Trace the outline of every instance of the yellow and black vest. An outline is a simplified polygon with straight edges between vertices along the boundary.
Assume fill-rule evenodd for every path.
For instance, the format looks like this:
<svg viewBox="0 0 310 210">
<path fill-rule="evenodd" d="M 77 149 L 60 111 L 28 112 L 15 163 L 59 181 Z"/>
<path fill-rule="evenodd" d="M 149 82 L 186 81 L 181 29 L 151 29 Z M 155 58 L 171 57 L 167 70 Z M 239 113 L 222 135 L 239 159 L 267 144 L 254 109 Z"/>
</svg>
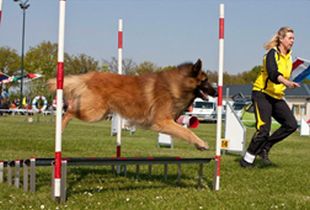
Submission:
<svg viewBox="0 0 310 210">
<path fill-rule="evenodd" d="M 263 59 L 263 66 L 261 71 L 253 85 L 253 91 L 260 91 L 267 94 L 272 97 L 277 99 L 281 99 L 284 97 L 285 93 L 286 86 L 278 82 L 277 77 L 281 74 L 285 79 L 289 79 L 291 74 L 292 68 L 292 64 L 291 51 L 286 55 L 281 54 L 277 48 L 271 48 L 265 55 Z"/>
</svg>

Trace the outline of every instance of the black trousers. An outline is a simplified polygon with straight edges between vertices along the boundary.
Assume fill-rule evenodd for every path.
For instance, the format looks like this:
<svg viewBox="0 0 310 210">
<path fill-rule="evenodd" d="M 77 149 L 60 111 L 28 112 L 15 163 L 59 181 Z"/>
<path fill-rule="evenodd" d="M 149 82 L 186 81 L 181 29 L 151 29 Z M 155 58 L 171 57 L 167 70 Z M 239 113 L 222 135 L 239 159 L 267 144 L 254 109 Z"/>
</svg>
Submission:
<svg viewBox="0 0 310 210">
<path fill-rule="evenodd" d="M 256 131 L 252 138 L 251 142 L 247 150 L 250 154 L 255 155 L 259 154 L 263 149 L 269 151 L 273 145 L 284 139 L 296 130 L 298 125 L 294 116 L 292 112 L 285 101 L 273 98 L 261 92 L 257 91 L 252 91 L 252 100 L 254 107 L 256 122 Z M 276 131 L 270 135 L 270 131 L 271 127 L 272 117 L 282 125 Z"/>
</svg>

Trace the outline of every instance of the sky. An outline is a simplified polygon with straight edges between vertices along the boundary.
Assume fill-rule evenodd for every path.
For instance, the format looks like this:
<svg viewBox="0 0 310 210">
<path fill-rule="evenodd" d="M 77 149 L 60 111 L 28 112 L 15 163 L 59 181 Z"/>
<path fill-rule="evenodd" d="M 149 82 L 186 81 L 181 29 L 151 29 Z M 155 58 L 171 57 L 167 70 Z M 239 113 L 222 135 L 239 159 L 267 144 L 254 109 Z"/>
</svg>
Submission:
<svg viewBox="0 0 310 210">
<path fill-rule="evenodd" d="M 219 43 L 218 39 L 219 27 L 219 4 L 223 3 L 225 7 L 224 71 L 230 74 L 235 74 L 250 70 L 255 66 L 261 64 L 264 53 L 263 44 L 268 41 L 281 26 L 291 26 L 295 31 L 295 44 L 293 48 L 293 57 L 300 57 L 310 60 L 310 0 L 179 0 L 66 0 L 66 7 L 65 52 L 74 55 L 85 54 L 93 57 L 99 61 L 109 60 L 113 57 L 117 57 L 117 41 L 118 19 L 123 18 L 123 58 L 131 59 L 138 64 L 145 61 L 153 62 L 158 66 L 178 65 L 184 62 L 194 62 L 199 58 L 203 60 L 203 69 L 217 71 L 218 65 Z M 44 41 L 58 42 L 58 24 L 59 0 L 29 0 L 30 6 L 26 12 L 26 23 L 25 52 Z M 22 11 L 17 3 L 12 0 L 3 0 L 2 13 L 2 20 L 0 24 L 0 45 L 16 49 L 19 54 L 21 53 L 22 37 Z"/>
</svg>

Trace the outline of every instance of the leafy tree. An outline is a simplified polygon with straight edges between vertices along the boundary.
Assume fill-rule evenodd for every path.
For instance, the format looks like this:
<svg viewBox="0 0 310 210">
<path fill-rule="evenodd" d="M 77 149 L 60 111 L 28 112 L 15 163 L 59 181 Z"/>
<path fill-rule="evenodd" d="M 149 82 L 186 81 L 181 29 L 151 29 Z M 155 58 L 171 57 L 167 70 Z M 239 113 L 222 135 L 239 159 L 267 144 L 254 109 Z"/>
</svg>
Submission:
<svg viewBox="0 0 310 210">
<path fill-rule="evenodd" d="M 67 58 L 65 65 L 65 73 L 68 74 L 77 74 L 86 73 L 90 71 L 94 71 L 99 69 L 99 65 L 97 60 L 96 60 L 90 56 L 83 54 L 81 54 L 77 56 L 72 56 Z"/>
<path fill-rule="evenodd" d="M 209 82 L 216 83 L 218 82 L 218 73 L 215 71 L 208 70 L 206 71 L 207 73 Z"/>
<path fill-rule="evenodd" d="M 49 42 L 43 42 L 35 47 L 31 47 L 26 54 L 25 59 L 25 69 L 27 72 L 38 73 L 44 75 L 44 79 L 42 80 L 46 80 L 52 77 L 56 77 L 57 56 L 57 50 L 58 48 L 56 43 L 52 43 L 48 41 Z"/>
<path fill-rule="evenodd" d="M 119 72 L 118 71 L 118 61 L 116 57 L 112 57 L 110 61 L 105 59 L 103 59 L 102 64 L 103 62 L 101 69 L 103 71 L 109 71 L 115 73 Z"/>
<path fill-rule="evenodd" d="M 259 65 L 254 67 L 249 71 L 242 72 L 241 74 L 237 74 L 243 79 L 243 83 L 241 84 L 250 84 L 254 82 L 258 74 L 260 73 L 262 66 Z"/>
<path fill-rule="evenodd" d="M 17 53 L 15 49 L 12 49 L 8 47 L 0 47 L 0 72 L 10 75 L 14 74 L 20 67 L 20 57 Z"/>
<path fill-rule="evenodd" d="M 157 70 L 162 71 L 172 70 L 176 68 L 176 66 L 164 66 L 166 67 L 162 67 Z"/>
<path fill-rule="evenodd" d="M 233 85 L 248 84 L 252 84 L 255 80 L 257 76 L 261 69 L 261 66 L 254 66 L 250 71 L 246 71 L 241 73 L 235 74 L 237 75 L 232 75 L 226 72 L 223 73 L 223 83 L 227 85 Z M 209 81 L 213 82 L 217 82 L 218 80 L 218 74 L 216 71 L 212 71 L 208 70 L 207 72 L 209 79 Z"/>
<path fill-rule="evenodd" d="M 123 67 L 123 72 L 124 70 L 125 74 L 129 75 L 133 75 L 135 74 L 135 70 L 137 66 L 135 62 L 131 59 L 124 59 L 122 63 Z"/>
<path fill-rule="evenodd" d="M 107 60 L 103 60 L 103 63 L 101 69 L 103 71 L 110 71 L 116 73 L 118 73 L 118 60 L 116 57 L 112 57 L 110 61 Z M 123 74 L 130 75 L 135 74 L 135 70 L 137 66 L 135 62 L 131 59 L 123 59 L 122 64 L 122 68 Z"/>
<path fill-rule="evenodd" d="M 161 69 L 158 67 L 153 63 L 148 61 L 144 61 L 144 62 L 138 65 L 135 69 L 135 73 L 136 75 L 140 75 L 146 73 L 159 71 Z"/>
<path fill-rule="evenodd" d="M 10 76 L 14 74 L 20 67 L 20 58 L 15 49 L 12 49 L 8 47 L 0 47 L 0 72 L 7 74 Z M 9 83 L 5 85 L 1 84 L 0 87 L 0 94 L 2 94 L 2 90 L 4 89 L 4 85 L 6 88 L 10 88 L 13 84 L 14 83 Z"/>
<path fill-rule="evenodd" d="M 29 73 L 37 73 L 42 74 L 43 77 L 32 81 L 25 84 L 27 88 L 28 92 L 24 94 L 29 97 L 33 97 L 37 95 L 43 95 L 47 97 L 51 97 L 51 92 L 50 94 L 48 90 L 46 84 L 47 80 L 56 76 L 57 60 L 57 51 L 58 47 L 56 43 L 52 43 L 48 41 L 44 41 L 36 46 L 30 48 L 27 52 L 25 56 L 25 71 Z"/>
</svg>

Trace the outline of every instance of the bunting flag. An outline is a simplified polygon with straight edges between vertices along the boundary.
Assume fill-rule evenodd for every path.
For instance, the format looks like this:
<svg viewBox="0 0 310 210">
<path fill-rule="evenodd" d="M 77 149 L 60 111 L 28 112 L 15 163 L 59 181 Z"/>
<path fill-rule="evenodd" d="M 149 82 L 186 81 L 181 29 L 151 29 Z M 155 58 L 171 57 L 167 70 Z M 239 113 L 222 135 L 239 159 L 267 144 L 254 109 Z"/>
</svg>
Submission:
<svg viewBox="0 0 310 210">
<path fill-rule="evenodd" d="M 0 73 L 0 82 L 9 78 L 9 76 L 8 75 L 1 72 Z"/>
<path fill-rule="evenodd" d="M 293 63 L 292 73 L 291 76 L 291 80 L 295 82 L 300 83 L 305 79 L 310 79 L 310 61 L 300 58 L 296 58 L 296 59 Z"/>
<path fill-rule="evenodd" d="M 15 82 L 21 80 L 22 76 L 18 75 L 20 76 L 10 76 L 1 72 L 0 73 L 0 84 L 10 83 L 11 82 Z M 40 74 L 32 73 L 28 73 L 22 78 L 29 79 L 24 82 L 27 82 L 31 80 L 36 79 L 37 79 L 43 76 Z"/>
<path fill-rule="evenodd" d="M 0 72 L 0 84 L 5 83 L 7 83 L 11 82 L 12 79 L 13 78 L 8 75 L 4 73 Z"/>
<path fill-rule="evenodd" d="M 27 78 L 32 79 L 36 79 L 42 77 L 42 75 L 40 74 L 32 73 L 28 73 L 26 76 Z"/>
</svg>

